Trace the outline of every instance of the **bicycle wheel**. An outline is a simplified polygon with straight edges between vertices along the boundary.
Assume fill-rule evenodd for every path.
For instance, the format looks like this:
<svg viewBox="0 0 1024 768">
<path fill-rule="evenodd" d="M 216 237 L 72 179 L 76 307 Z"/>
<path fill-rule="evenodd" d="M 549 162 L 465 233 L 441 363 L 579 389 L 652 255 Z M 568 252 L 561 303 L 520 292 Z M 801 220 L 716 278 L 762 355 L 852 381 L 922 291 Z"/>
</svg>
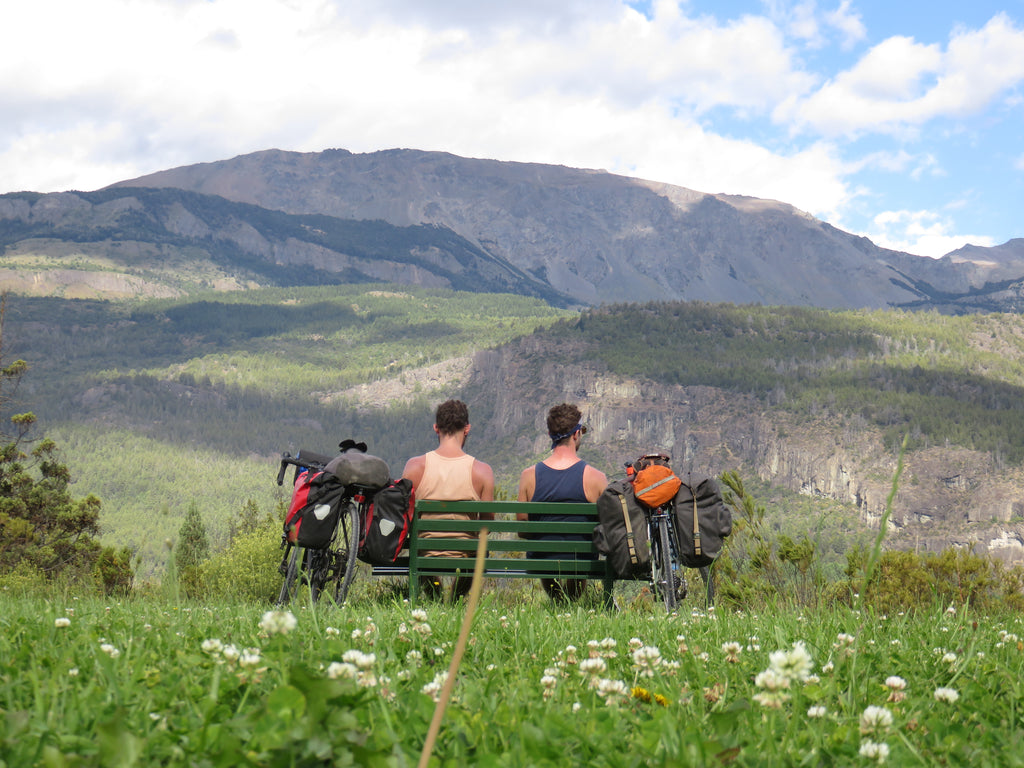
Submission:
<svg viewBox="0 0 1024 768">
<path fill-rule="evenodd" d="M 337 546 L 331 554 L 334 561 L 334 577 L 335 581 L 334 600 L 339 605 L 344 603 L 354 579 L 361 531 L 361 522 L 363 518 L 363 507 L 362 503 L 351 500 L 342 512 L 338 534 Z"/>
<path fill-rule="evenodd" d="M 299 582 L 299 572 L 301 560 L 301 548 L 293 545 L 290 554 L 284 577 L 284 581 L 276 604 L 278 607 L 283 606 L 289 603 L 296 593 Z"/>
<path fill-rule="evenodd" d="M 310 587 L 311 598 L 314 603 L 319 599 L 324 590 L 329 584 L 333 577 L 332 568 L 333 554 L 329 548 L 320 550 L 308 550 L 305 563 L 307 579 Z"/>
<path fill-rule="evenodd" d="M 655 565 L 655 585 L 666 606 L 667 611 L 672 612 L 677 607 L 677 591 L 676 579 L 673 567 L 673 551 L 670 544 L 669 524 L 667 519 L 658 519 L 657 524 L 657 547 L 651 558 Z"/>
</svg>

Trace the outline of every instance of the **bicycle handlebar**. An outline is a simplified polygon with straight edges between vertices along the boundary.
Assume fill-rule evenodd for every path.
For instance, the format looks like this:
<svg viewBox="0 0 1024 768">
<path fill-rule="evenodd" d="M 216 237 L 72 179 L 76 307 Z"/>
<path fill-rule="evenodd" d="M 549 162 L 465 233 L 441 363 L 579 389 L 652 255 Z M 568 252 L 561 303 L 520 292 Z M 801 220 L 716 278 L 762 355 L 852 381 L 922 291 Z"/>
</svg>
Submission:
<svg viewBox="0 0 1024 768">
<path fill-rule="evenodd" d="M 277 480 L 279 486 L 283 485 L 284 477 L 288 466 L 296 466 L 296 478 L 302 469 L 321 471 L 335 458 L 304 449 L 300 449 L 294 457 L 286 452 L 282 454 Z M 350 450 L 354 450 L 365 453 L 368 445 L 364 442 L 357 442 L 351 439 L 347 439 L 339 442 L 339 450 L 341 454 Z"/>
</svg>

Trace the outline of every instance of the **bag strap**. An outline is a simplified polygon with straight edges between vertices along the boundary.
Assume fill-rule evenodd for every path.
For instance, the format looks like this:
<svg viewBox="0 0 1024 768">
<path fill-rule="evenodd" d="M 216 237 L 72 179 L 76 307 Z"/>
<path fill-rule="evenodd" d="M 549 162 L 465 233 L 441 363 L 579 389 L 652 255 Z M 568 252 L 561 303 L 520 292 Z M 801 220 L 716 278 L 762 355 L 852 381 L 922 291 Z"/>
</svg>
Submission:
<svg viewBox="0 0 1024 768">
<path fill-rule="evenodd" d="M 619 494 L 619 498 L 626 529 L 626 541 L 629 553 L 631 565 L 636 566 L 639 561 L 636 550 L 635 543 L 635 535 L 633 531 L 626 501 L 624 494 Z"/>
<path fill-rule="evenodd" d="M 702 555 L 701 536 L 699 526 L 697 504 L 696 494 L 694 492 L 693 497 L 693 529 L 694 551 L 696 556 L 699 557 Z"/>
<path fill-rule="evenodd" d="M 672 480 L 677 479 L 674 474 L 671 474 L 657 481 L 653 484 L 635 493 L 638 496 L 642 496 L 647 493 Z"/>
</svg>

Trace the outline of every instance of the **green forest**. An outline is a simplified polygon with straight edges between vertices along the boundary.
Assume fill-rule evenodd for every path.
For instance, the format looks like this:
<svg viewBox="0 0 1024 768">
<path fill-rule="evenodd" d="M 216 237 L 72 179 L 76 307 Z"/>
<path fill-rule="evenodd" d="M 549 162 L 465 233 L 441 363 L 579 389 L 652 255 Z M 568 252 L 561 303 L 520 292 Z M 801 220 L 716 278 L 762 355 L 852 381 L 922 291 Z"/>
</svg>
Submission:
<svg viewBox="0 0 1024 768">
<path fill-rule="evenodd" d="M 3 357 L 22 357 L 30 366 L 9 406 L 10 412 L 34 411 L 39 433 L 55 440 L 71 473 L 71 489 L 80 497 L 92 492 L 102 500 L 100 523 L 104 542 L 131 548 L 141 559 L 140 576 L 160 574 L 166 560 L 165 539 L 174 537 L 189 506 L 195 504 L 206 522 L 214 548 L 226 541 L 228 528 L 248 503 L 275 515 L 286 494 L 275 483 L 279 454 L 304 448 L 327 454 L 343 438 L 363 439 L 399 473 L 406 458 L 432 448 L 431 410 L 441 398 L 461 395 L 466 382 L 415 377 L 426 367 L 510 344 L 532 365 L 541 366 L 551 348 L 567 363 L 584 360 L 606 366 L 609 373 L 670 384 L 703 385 L 757 397 L 764 411 L 777 410 L 798 421 L 831 417 L 884 429 L 893 451 L 908 434 L 910 451 L 929 445 L 957 445 L 989 452 L 1008 467 L 1024 461 L 1024 319 L 1016 315 L 952 316 L 898 311 L 848 311 L 688 303 L 606 306 L 579 311 L 559 309 L 533 298 L 372 284 L 264 289 L 169 300 L 121 302 L 8 297 Z M 523 457 L 511 454 L 511 443 L 471 446 L 497 468 L 500 493 L 511 493 Z M 828 548 L 840 550 L 854 528 L 853 511 L 829 510 Z M 404 396 L 368 406 L 361 402 L 361 387 L 382 382 L 399 383 Z M 792 509 L 807 503 L 767 487 L 761 490 Z M 798 515 L 804 530 L 817 513 Z"/>
</svg>

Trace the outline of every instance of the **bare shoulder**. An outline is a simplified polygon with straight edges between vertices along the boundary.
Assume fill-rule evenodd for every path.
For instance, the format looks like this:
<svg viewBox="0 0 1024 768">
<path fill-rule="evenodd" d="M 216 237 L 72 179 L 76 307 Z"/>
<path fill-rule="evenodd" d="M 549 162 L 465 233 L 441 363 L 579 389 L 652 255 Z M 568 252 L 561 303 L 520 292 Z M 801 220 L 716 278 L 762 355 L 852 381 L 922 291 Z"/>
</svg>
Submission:
<svg viewBox="0 0 1024 768">
<path fill-rule="evenodd" d="M 425 455 L 420 455 L 411 458 L 407 461 L 402 473 L 402 477 L 411 480 L 417 486 L 422 479 L 425 466 Z"/>
<path fill-rule="evenodd" d="M 474 458 L 473 472 L 486 476 L 493 477 L 493 470 L 491 466 L 485 462 Z"/>
</svg>

